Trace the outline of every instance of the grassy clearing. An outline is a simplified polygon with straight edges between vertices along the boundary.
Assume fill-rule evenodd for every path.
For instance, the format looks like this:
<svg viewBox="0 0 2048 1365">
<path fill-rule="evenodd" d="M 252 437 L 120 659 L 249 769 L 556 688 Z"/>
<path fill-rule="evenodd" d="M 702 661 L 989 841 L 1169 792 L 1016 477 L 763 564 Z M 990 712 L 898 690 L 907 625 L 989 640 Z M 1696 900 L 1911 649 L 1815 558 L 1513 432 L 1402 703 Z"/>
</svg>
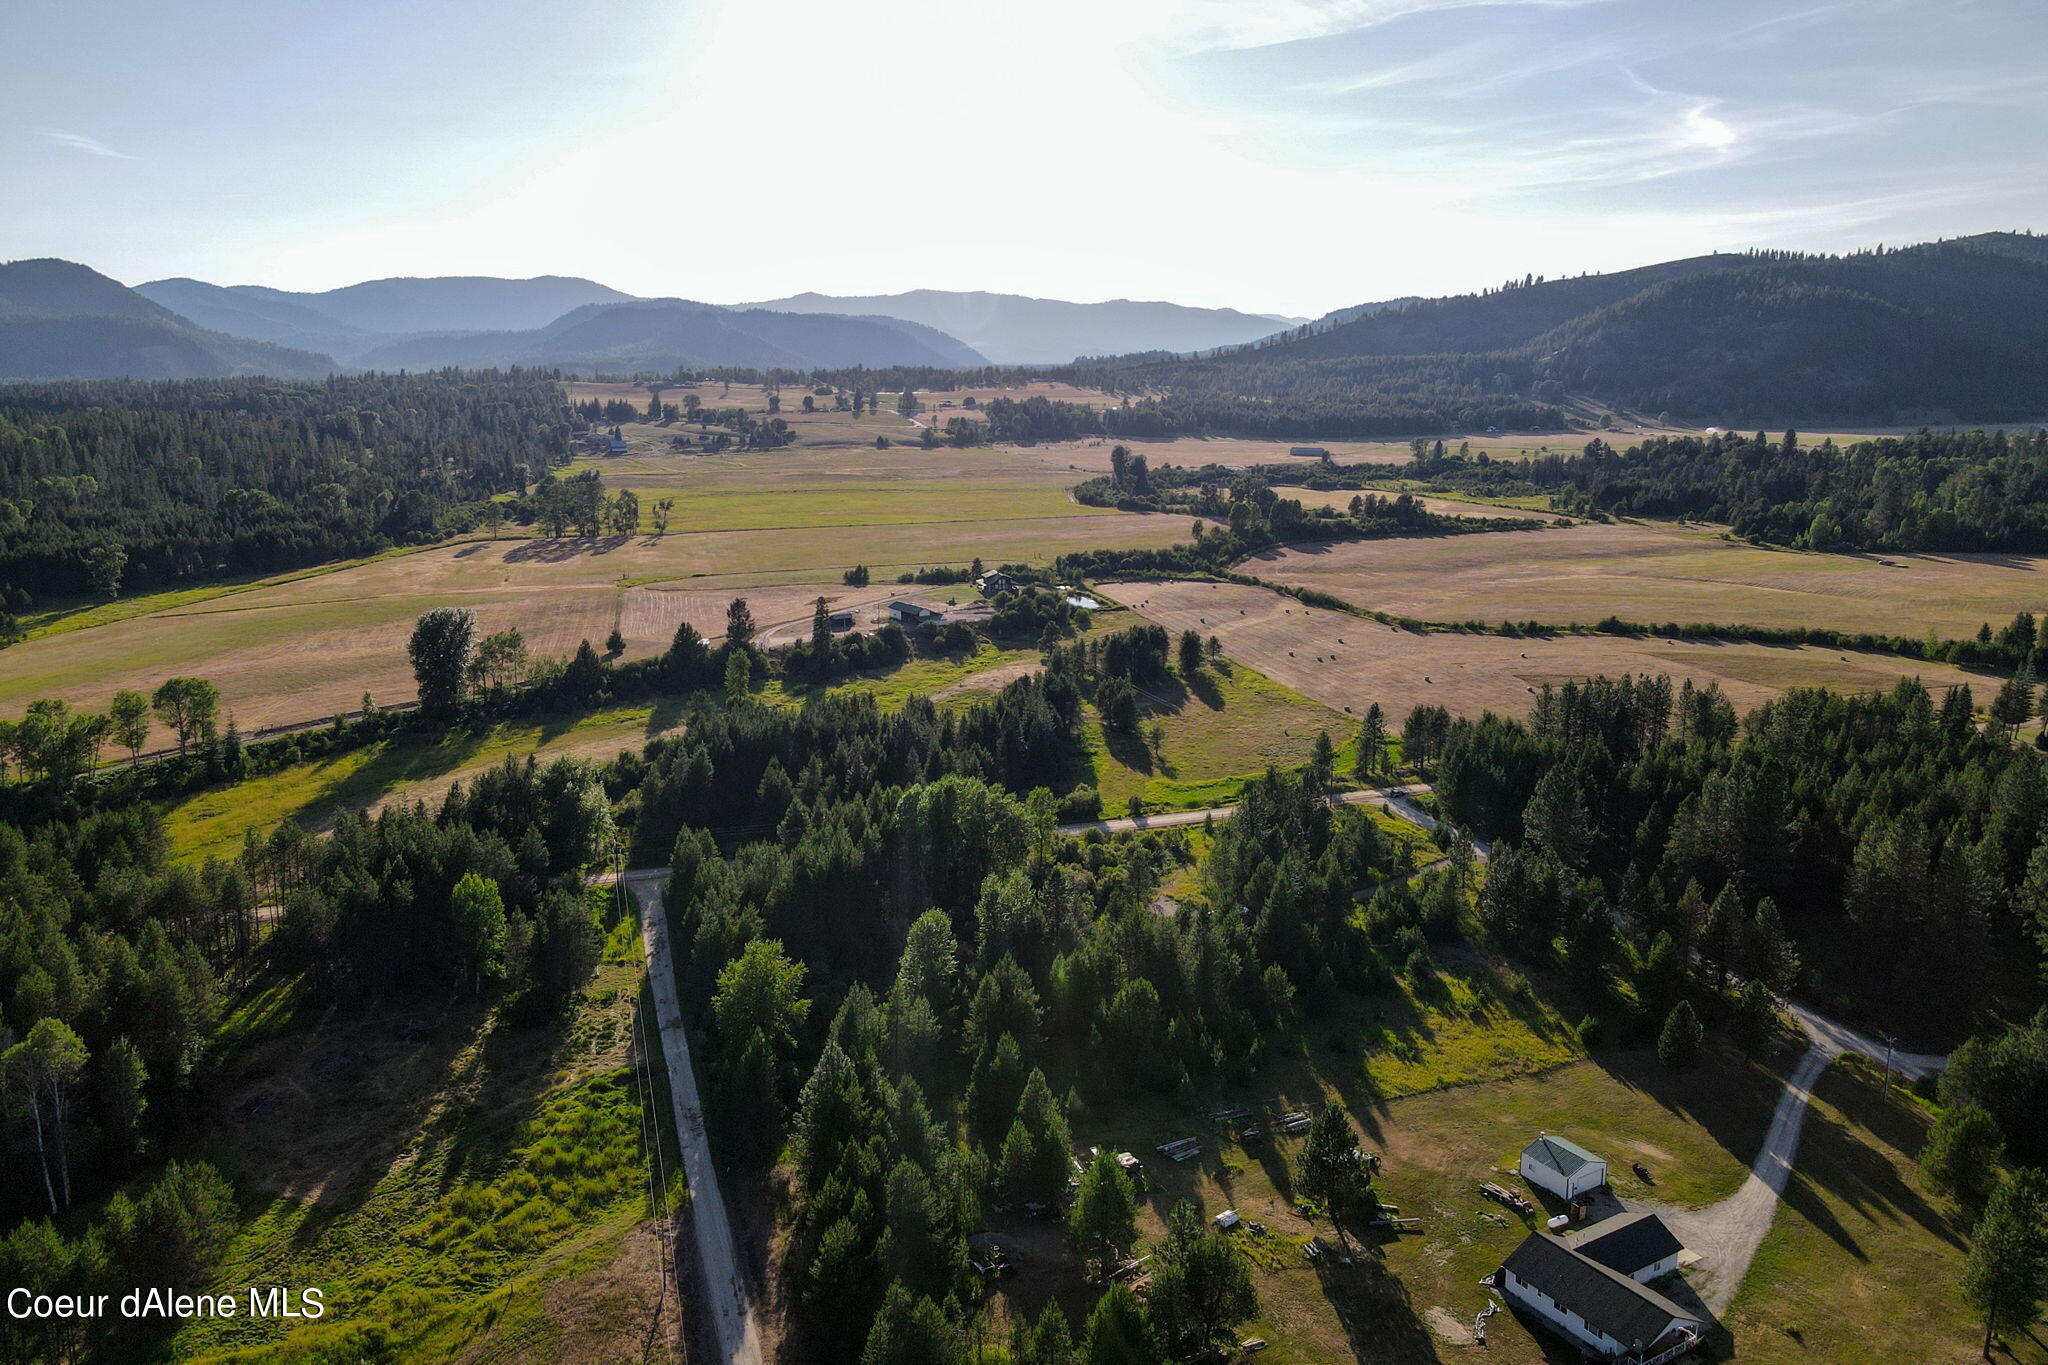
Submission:
<svg viewBox="0 0 2048 1365">
<path fill-rule="evenodd" d="M 871 693 L 885 709 L 899 707 L 913 697 L 929 697 L 941 706 L 966 707 L 985 700 L 1013 678 L 1038 669 L 1041 655 L 1036 649 L 1002 648 L 980 639 L 974 652 L 914 659 L 894 670 L 871 670 L 822 686 L 802 684 L 778 677 L 756 693 L 765 704 L 794 708 L 815 697 L 853 693 Z"/>
<path fill-rule="evenodd" d="M 1876 1067 L 1855 1059 L 1839 1062 L 1821 1077 L 1800 1146 L 1797 1173 L 1728 1317 L 1743 1359 L 1763 1362 L 1976 1361 L 1982 1333 L 1956 1290 L 1966 1253 L 1965 1234 L 1951 1205 L 1928 1190 L 1914 1161 L 1932 1118 L 1924 1105 L 1898 1092 L 1886 1099 Z M 2008 1361 L 2048 1361 L 2048 1349 L 2036 1331 L 2005 1339 Z"/>
<path fill-rule="evenodd" d="M 532 754 L 544 759 L 566 756 L 609 757 L 622 749 L 635 749 L 678 724 L 679 704 L 667 702 L 610 708 L 576 716 L 547 716 L 502 722 L 482 731 L 403 736 L 334 756 L 296 764 L 273 773 L 206 790 L 168 804 L 161 814 L 175 857 L 196 863 L 209 856 L 233 857 L 250 829 L 262 834 L 288 820 L 319 829 L 341 811 L 369 809 L 393 800 L 432 799 L 457 781 L 516 756 Z"/>
<path fill-rule="evenodd" d="M 411 1024 L 406 1007 L 297 1016 L 284 1028 L 240 1026 L 228 1093 L 213 1118 L 219 1160 L 238 1179 L 245 1217 L 226 1254 L 218 1282 L 319 1286 L 329 1311 L 316 1325 L 243 1319 L 191 1322 L 172 1343 L 178 1358 L 621 1359 L 676 1349 L 675 1298 L 664 1293 L 650 1229 L 647 1123 L 666 1114 L 661 1093 L 641 1094 L 629 1053 L 642 969 L 609 953 L 588 994 L 567 1017 L 544 1026 L 515 1027 L 477 1009 L 451 1008 Z M 273 1000 L 244 1007 L 266 1020 L 279 1013 Z M 669 1170 L 674 1171 L 672 1139 L 663 1131 Z"/>
<path fill-rule="evenodd" d="M 1336 745 L 1351 744 L 1354 725 L 1341 715 L 1246 666 L 1226 661 L 1206 669 L 1191 689 L 1177 680 L 1141 695 L 1142 733 L 1132 740 L 1108 735 L 1091 707 L 1085 734 L 1086 750 L 1078 780 L 1098 787 L 1107 813 L 1121 814 L 1130 796 L 1137 795 L 1153 810 L 1188 809 L 1228 803 L 1238 795 L 1244 783 L 1271 765 L 1292 769 L 1309 761 L 1318 733 L 1328 732 Z"/>
</svg>

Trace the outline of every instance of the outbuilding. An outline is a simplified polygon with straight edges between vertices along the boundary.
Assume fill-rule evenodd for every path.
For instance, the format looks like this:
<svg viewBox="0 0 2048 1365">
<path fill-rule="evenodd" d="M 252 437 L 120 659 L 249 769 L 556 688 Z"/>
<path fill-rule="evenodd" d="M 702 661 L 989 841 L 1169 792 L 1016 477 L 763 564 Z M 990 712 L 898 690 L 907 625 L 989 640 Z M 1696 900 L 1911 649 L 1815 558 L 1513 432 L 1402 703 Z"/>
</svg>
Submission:
<svg viewBox="0 0 2048 1365">
<path fill-rule="evenodd" d="M 942 612 L 925 604 L 904 600 L 889 602 L 887 610 L 890 618 L 899 624 L 914 625 L 937 622 L 944 618 Z"/>
<path fill-rule="evenodd" d="M 1520 1161 L 1520 1174 L 1532 1184 L 1568 1201 L 1605 1186 L 1608 1180 L 1606 1162 L 1570 1140 L 1543 1132 L 1523 1150 Z"/>
</svg>

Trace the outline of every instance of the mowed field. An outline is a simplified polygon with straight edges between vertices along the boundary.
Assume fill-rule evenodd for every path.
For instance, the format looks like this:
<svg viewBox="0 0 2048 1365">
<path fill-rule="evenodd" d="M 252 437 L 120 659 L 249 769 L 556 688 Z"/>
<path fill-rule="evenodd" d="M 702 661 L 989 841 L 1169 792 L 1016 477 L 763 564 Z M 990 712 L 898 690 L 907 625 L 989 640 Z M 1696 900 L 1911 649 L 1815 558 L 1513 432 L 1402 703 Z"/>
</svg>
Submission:
<svg viewBox="0 0 2048 1365">
<path fill-rule="evenodd" d="M 1526 532 L 1296 546 L 1259 555 L 1239 568 L 1273 582 L 1327 592 L 1354 605 L 1427 620 L 1589 624 L 1610 616 L 1656 625 L 1700 623 L 1778 627 L 1821 627 L 1921 637 L 1931 630 L 1948 639 L 1972 635 L 1983 621 L 2001 625 L 2018 612 L 2048 610 L 2048 558 L 1999 555 L 1822 554 L 1760 547 L 1721 539 L 1717 528 L 1659 523 L 1580 524 Z"/>
<path fill-rule="evenodd" d="M 1663 674 L 1701 686 L 1717 682 L 1739 711 L 1748 711 L 1795 685 L 1862 691 L 1889 687 L 1901 676 L 1917 676 L 1932 689 L 1969 682 L 1983 693 L 1988 679 L 1945 666 L 1813 647 L 1568 635 L 1545 639 L 1410 631 L 1331 610 L 1309 607 L 1270 589 L 1204 582 L 1145 581 L 1114 584 L 1118 599 L 1176 634 L 1189 628 L 1217 638 L 1226 653 L 1305 696 L 1355 715 L 1376 701 L 1397 718 L 1423 703 L 1443 705 L 1456 715 L 1523 714 L 1540 686 L 1600 675 Z M 1470 538 L 1529 539 L 1526 534 Z"/>
<path fill-rule="evenodd" d="M 98 708 L 119 688 L 151 689 L 171 675 L 208 677 L 244 730 L 320 718 L 357 707 L 365 690 L 387 705 L 414 695 L 405 642 L 416 615 L 432 606 L 472 607 L 483 631 L 519 626 L 534 656 L 566 656 L 585 638 L 600 645 L 616 623 L 626 636 L 626 660 L 665 650 L 679 620 L 716 639 L 731 598 L 745 595 L 763 626 L 807 624 L 818 595 L 838 609 L 867 608 L 898 594 L 896 575 L 925 566 L 1044 562 L 1072 549 L 1168 544 L 1185 535 L 1185 519 L 1080 507 L 1065 494 L 1075 475 L 1063 463 L 989 449 L 872 449 L 872 445 L 704 455 L 651 453 L 596 462 L 609 488 L 634 487 L 645 509 L 655 496 L 675 496 L 678 505 L 668 534 L 541 540 L 521 531 L 207 594 L 187 590 L 166 595 L 160 610 L 141 600 L 91 618 L 103 622 L 74 630 L 57 620 L 0 658 L 0 716 L 18 716 L 29 700 L 50 695 Z M 875 582 L 869 589 L 846 589 L 841 576 L 856 563 L 869 565 Z"/>
<path fill-rule="evenodd" d="M 1405 491 L 1430 512 L 1448 516 L 1534 518 L 1547 521 L 1570 520 L 1548 509 L 1547 499 L 1532 498 L 1511 502 L 1488 502 L 1448 495 L 1414 492 L 1399 487 L 1355 490 L 1321 490 L 1298 486 L 1274 485 L 1274 492 L 1279 498 L 1299 500 L 1305 508 L 1324 507 L 1346 508 L 1353 497 L 1372 496 L 1394 497 Z"/>
</svg>

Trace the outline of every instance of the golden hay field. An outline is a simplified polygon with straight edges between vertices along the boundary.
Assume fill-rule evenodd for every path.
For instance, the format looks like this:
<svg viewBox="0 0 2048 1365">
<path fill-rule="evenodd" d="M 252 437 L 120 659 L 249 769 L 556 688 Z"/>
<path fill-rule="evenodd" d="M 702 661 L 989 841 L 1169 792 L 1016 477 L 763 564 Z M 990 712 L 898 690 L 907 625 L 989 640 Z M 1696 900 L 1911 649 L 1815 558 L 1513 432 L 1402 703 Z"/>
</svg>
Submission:
<svg viewBox="0 0 2048 1365">
<path fill-rule="evenodd" d="M 274 580 L 217 594 L 167 593 L 164 606 L 79 629 L 55 630 L 7 649 L 0 673 L 0 715 L 18 714 L 30 699 L 52 695 L 97 708 L 121 687 L 148 689 L 176 674 L 210 678 L 244 730 L 354 710 L 366 689 L 386 705 L 414 694 L 404 642 L 416 615 L 432 606 L 471 607 L 485 631 L 518 625 L 536 656 L 567 654 L 584 638 L 600 644 L 616 622 L 625 634 L 627 660 L 665 649 L 679 619 L 715 636 L 731 597 L 747 596 L 763 626 L 807 621 L 819 594 L 845 609 L 887 599 L 898 574 L 925 566 L 1047 561 L 1072 549 L 1169 544 L 1187 531 L 1184 519 L 1080 507 L 1065 492 L 1076 476 L 1061 463 L 1019 452 L 866 445 L 716 455 L 646 454 L 596 461 L 609 488 L 634 487 L 646 512 L 656 495 L 678 499 L 669 534 L 543 541 L 523 531 Z M 869 590 L 846 589 L 841 575 L 855 564 L 868 564 L 875 580 Z"/>
<path fill-rule="evenodd" d="M 1902 676 L 1918 676 L 1934 690 L 1968 681 L 1983 693 L 1988 679 L 1945 666 L 1821 648 L 1572 635 L 1547 639 L 1413 632 L 1335 611 L 1309 607 L 1268 589 L 1233 584 L 1169 581 L 1134 581 L 1111 586 L 1117 599 L 1176 634 L 1188 628 L 1217 637 L 1227 655 L 1315 700 L 1356 715 L 1376 701 L 1398 718 L 1420 703 L 1444 705 L 1455 715 L 1522 714 L 1539 687 L 1592 676 L 1647 672 L 1720 685 L 1739 711 L 1748 710 L 1795 686 L 1822 686 L 1851 692 L 1888 687 Z"/>
<path fill-rule="evenodd" d="M 1766 548 L 1722 540 L 1716 528 L 1645 523 L 1583 524 L 1537 531 L 1299 546 L 1262 554 L 1240 565 L 1242 571 L 1281 584 L 1324 591 L 1358 606 L 1436 621 L 1591 623 L 1611 615 L 1638 622 L 1813 627 L 1921 636 L 1931 629 L 1947 639 L 1971 634 L 1985 621 L 2000 625 L 2017 612 L 2048 610 L 2048 558 L 1998 555 L 1845 555 Z"/>
<path fill-rule="evenodd" d="M 1431 512 L 1449 516 L 1531 518 L 1547 521 L 1572 520 L 1541 506 L 1519 506 L 1429 494 L 1411 493 L 1411 497 Z M 1305 487 L 1274 485 L 1274 492 L 1279 498 L 1299 500 L 1306 508 L 1328 507 L 1346 508 L 1354 496 L 1399 496 L 1401 489 L 1319 490 Z"/>
</svg>

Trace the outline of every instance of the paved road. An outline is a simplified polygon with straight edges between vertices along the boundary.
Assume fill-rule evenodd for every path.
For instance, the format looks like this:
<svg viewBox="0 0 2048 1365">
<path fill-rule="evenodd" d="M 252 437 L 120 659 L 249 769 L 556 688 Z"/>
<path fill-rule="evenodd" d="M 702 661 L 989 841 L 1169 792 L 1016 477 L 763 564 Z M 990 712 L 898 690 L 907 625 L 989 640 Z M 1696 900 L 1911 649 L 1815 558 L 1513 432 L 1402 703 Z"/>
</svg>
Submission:
<svg viewBox="0 0 2048 1365">
<path fill-rule="evenodd" d="M 761 1331 L 738 1267 L 729 1220 L 709 1150 L 703 1114 L 678 1001 L 662 896 L 667 869 L 629 871 L 623 879 L 638 901 L 650 983 L 672 1097 L 674 1122 L 688 1185 L 702 1291 L 722 1358 L 730 1365 L 762 1365 Z"/>
<path fill-rule="evenodd" d="M 1737 1193 L 1703 1209 L 1664 1208 L 1660 1212 L 1686 1247 L 1700 1257 L 1694 1283 L 1707 1307 L 1719 1316 L 1727 1311 L 1772 1223 L 1778 1204 L 1791 1177 L 1813 1087 L 1827 1067 L 1846 1052 L 1855 1052 L 1883 1063 L 1887 1059 L 1885 1046 L 1796 1002 L 1786 1002 L 1786 1009 L 1808 1037 L 1810 1045 L 1793 1070 L 1776 1105 L 1762 1148 Z M 1892 1067 L 1911 1077 L 1941 1070 L 1947 1059 L 1933 1054 L 1892 1054 Z"/>
</svg>

